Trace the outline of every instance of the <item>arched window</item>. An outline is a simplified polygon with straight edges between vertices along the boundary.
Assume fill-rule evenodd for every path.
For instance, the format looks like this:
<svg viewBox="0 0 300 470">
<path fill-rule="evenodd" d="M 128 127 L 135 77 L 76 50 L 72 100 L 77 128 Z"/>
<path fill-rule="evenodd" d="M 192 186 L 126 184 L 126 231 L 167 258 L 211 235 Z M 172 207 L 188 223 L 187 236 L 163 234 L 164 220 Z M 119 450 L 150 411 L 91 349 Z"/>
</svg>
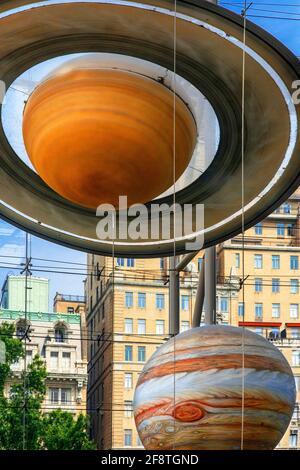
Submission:
<svg viewBox="0 0 300 470">
<path fill-rule="evenodd" d="M 62 343 L 66 342 L 67 340 L 67 329 L 65 325 L 61 323 L 57 323 L 55 327 L 55 342 Z"/>
<path fill-rule="evenodd" d="M 28 325 L 26 323 L 25 319 L 21 319 L 17 322 L 16 327 L 16 334 L 17 338 L 22 339 L 25 335 Z"/>
</svg>

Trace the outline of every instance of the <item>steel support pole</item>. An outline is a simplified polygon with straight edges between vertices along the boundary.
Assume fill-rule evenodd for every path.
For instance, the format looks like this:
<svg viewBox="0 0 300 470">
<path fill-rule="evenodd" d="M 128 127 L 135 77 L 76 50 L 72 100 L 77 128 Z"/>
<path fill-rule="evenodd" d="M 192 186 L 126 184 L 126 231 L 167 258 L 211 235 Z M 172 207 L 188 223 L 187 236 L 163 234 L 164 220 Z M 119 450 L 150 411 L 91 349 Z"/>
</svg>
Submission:
<svg viewBox="0 0 300 470">
<path fill-rule="evenodd" d="M 193 316 L 192 323 L 192 327 L 196 327 L 200 326 L 205 294 L 205 260 L 203 257 L 203 260 L 202 265 L 200 270 L 198 283 L 196 295 Z"/>
<path fill-rule="evenodd" d="M 178 261 L 176 256 L 169 258 L 169 334 L 172 336 L 179 334 L 179 312 L 180 314 L 179 305 L 180 278 L 180 275 L 176 268 L 177 263 Z"/>
<path fill-rule="evenodd" d="M 205 324 L 216 324 L 216 247 L 210 247 L 205 250 Z"/>
<path fill-rule="evenodd" d="M 194 258 L 197 255 L 198 251 L 194 251 L 196 252 L 192 252 L 184 256 L 176 265 L 176 269 L 177 271 L 181 271 L 185 269 L 185 268 Z"/>
</svg>

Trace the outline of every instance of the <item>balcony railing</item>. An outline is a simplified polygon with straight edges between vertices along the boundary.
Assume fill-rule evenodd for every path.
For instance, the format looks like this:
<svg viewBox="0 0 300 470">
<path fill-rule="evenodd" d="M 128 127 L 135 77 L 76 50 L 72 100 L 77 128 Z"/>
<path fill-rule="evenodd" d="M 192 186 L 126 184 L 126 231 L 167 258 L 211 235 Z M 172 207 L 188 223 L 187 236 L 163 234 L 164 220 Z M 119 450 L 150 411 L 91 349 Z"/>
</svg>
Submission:
<svg viewBox="0 0 300 470">
<path fill-rule="evenodd" d="M 282 206 L 281 206 L 278 208 L 269 215 L 271 216 L 276 215 L 293 216 L 297 216 L 298 214 L 298 210 L 297 208 L 289 207 L 289 208 Z"/>
<path fill-rule="evenodd" d="M 56 300 L 59 300 L 73 302 L 85 302 L 85 296 L 77 295 L 69 295 L 61 294 L 57 293 L 56 296 Z"/>
</svg>

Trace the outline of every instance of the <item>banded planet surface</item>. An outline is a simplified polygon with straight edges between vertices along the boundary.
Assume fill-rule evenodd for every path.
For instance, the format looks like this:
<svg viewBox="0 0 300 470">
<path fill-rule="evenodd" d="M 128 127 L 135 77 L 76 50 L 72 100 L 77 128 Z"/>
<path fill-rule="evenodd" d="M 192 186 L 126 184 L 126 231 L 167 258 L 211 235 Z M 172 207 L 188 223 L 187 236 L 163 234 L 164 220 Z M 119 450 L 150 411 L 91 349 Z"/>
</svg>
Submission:
<svg viewBox="0 0 300 470">
<path fill-rule="evenodd" d="M 119 205 L 119 196 L 127 196 L 129 205 L 148 202 L 168 189 L 184 172 L 193 154 L 197 138 L 197 127 L 193 116 L 186 104 L 168 88 L 157 81 L 139 74 L 122 70 L 101 68 L 101 59 L 89 67 L 89 60 L 85 58 L 83 62 L 76 60 L 70 61 L 57 69 L 37 87 L 30 96 L 24 110 L 23 127 L 23 134 L 25 146 L 30 159 L 37 172 L 47 185 L 64 198 L 74 203 L 94 210 L 101 204 Z M 178 139 L 174 150 L 174 131 Z"/>
<path fill-rule="evenodd" d="M 189 330 L 171 339 L 157 350 L 146 364 L 136 386 L 134 401 L 134 415 L 137 428 L 141 441 L 146 449 L 207 450 L 221 449 L 226 450 L 250 449 L 267 450 L 275 448 L 288 427 L 294 409 L 296 392 L 294 378 L 290 366 L 280 351 L 271 343 L 262 337 L 246 329 L 228 326 L 210 325 Z"/>
</svg>

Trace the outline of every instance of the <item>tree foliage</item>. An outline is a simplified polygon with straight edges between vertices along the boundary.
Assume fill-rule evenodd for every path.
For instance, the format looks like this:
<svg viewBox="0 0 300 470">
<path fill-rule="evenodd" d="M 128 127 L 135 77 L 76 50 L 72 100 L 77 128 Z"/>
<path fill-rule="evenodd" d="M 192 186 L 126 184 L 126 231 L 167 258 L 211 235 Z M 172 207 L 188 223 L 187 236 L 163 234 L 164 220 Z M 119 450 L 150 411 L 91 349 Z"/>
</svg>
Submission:
<svg viewBox="0 0 300 470">
<path fill-rule="evenodd" d="M 42 432 L 43 447 L 48 450 L 88 450 L 95 449 L 95 445 L 87 438 L 87 417 L 80 414 L 77 419 L 74 419 L 70 413 L 60 410 L 56 410 L 44 417 L 43 424 L 43 434 Z"/>
<path fill-rule="evenodd" d="M 94 443 L 90 441 L 87 435 L 88 422 L 87 417 L 81 414 L 75 419 L 70 412 L 55 410 L 48 414 L 42 412 L 42 406 L 46 393 L 45 381 L 47 373 L 44 361 L 37 355 L 22 373 L 20 378 L 15 382 L 11 369 L 11 365 L 24 356 L 24 344 L 14 336 L 15 330 L 13 324 L 3 323 L 0 327 L 0 339 L 5 343 L 6 351 L 6 362 L 0 365 L 0 450 L 84 450 L 95 449 Z M 8 397 L 5 393 L 5 384 L 9 378 L 12 383 Z"/>
<path fill-rule="evenodd" d="M 4 364 L 0 364 L 0 396 L 2 396 L 4 392 L 4 385 L 6 381 L 10 374 L 10 366 L 20 358 L 24 357 L 24 350 L 23 345 L 20 340 L 14 337 L 15 328 L 13 324 L 5 322 L 0 327 L 0 340 L 4 342 L 6 350 L 6 361 Z"/>
</svg>

